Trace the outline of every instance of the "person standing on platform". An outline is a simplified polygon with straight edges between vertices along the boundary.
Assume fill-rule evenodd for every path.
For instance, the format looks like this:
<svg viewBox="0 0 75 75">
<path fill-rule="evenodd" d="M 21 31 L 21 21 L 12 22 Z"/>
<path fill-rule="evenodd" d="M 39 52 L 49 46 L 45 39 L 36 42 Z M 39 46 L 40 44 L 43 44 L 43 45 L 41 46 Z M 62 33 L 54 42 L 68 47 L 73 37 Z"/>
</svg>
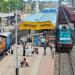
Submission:
<svg viewBox="0 0 75 75">
<path fill-rule="evenodd" d="M 51 44 L 51 48 L 50 46 L 52 53 L 52 58 L 56 57 L 55 56 L 55 44 Z"/>
<path fill-rule="evenodd" d="M 29 56 L 32 56 L 32 46 L 30 44 L 26 50 L 29 54 Z"/>
<path fill-rule="evenodd" d="M 10 54 L 13 54 L 14 50 L 14 44 L 13 42 L 10 48 Z"/>
<path fill-rule="evenodd" d="M 44 55 L 46 55 L 46 41 L 44 37 L 42 35 L 41 40 L 41 44 L 44 48 Z"/>
</svg>

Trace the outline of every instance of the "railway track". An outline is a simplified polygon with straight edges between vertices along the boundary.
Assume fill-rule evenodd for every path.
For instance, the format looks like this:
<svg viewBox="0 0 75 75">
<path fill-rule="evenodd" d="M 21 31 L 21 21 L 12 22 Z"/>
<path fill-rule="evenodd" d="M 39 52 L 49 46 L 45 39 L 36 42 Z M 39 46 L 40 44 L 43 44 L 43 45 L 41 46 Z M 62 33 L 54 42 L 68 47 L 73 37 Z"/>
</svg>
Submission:
<svg viewBox="0 0 75 75">
<path fill-rule="evenodd" d="M 55 66 L 55 70 L 54 75 L 74 75 L 72 63 L 71 57 L 70 53 L 56 53 Z"/>
</svg>

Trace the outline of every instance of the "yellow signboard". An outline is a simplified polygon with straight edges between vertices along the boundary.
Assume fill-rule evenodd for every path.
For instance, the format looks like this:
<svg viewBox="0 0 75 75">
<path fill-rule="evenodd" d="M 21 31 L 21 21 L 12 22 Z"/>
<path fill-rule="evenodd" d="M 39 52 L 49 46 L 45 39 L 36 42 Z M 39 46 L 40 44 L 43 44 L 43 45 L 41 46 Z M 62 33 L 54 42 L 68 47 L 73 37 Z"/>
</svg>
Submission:
<svg viewBox="0 0 75 75">
<path fill-rule="evenodd" d="M 53 24 L 49 21 L 44 21 L 46 22 L 23 22 L 19 25 L 19 29 L 22 30 L 30 29 L 31 30 L 36 30 L 49 29 L 55 29 L 55 25 Z"/>
</svg>

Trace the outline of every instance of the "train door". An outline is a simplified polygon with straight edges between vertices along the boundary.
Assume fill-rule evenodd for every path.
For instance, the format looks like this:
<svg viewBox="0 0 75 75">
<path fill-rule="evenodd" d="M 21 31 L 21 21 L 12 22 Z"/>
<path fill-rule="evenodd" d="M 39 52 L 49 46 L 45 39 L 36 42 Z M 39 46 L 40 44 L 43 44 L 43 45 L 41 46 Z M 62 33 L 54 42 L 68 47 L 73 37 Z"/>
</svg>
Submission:
<svg viewBox="0 0 75 75">
<path fill-rule="evenodd" d="M 9 34 L 6 38 L 6 42 L 7 46 L 6 46 L 8 50 L 10 48 L 11 44 L 11 36 Z"/>
</svg>

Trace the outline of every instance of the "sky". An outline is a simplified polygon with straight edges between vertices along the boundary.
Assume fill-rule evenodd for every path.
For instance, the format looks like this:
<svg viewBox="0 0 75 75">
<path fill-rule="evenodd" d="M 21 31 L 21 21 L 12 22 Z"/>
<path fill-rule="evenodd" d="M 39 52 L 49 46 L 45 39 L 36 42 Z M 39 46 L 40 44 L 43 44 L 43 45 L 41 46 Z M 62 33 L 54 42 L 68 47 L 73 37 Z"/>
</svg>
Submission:
<svg viewBox="0 0 75 75">
<path fill-rule="evenodd" d="M 39 1 L 59 1 L 57 0 L 37 0 Z M 25 0 L 23 1 L 27 1 L 29 0 Z M 35 0 L 35 1 L 36 1 L 36 0 Z"/>
</svg>

